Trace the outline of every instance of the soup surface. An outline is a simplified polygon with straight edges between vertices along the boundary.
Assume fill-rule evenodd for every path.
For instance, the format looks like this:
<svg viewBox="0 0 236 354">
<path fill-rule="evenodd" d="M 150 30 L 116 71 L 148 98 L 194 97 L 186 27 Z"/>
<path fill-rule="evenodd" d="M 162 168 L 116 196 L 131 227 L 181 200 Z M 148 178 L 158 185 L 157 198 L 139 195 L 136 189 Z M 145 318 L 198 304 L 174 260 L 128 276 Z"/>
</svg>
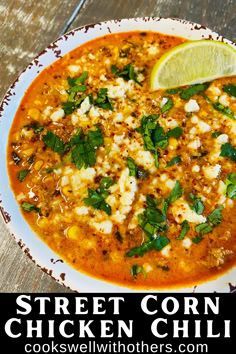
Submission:
<svg viewBox="0 0 236 354">
<path fill-rule="evenodd" d="M 135 287 L 154 288 L 196 284 L 227 270 L 236 263 L 236 230 L 235 219 L 236 177 L 235 170 L 236 150 L 235 146 L 236 128 L 235 114 L 236 108 L 235 90 L 236 77 L 219 79 L 210 83 L 166 91 L 151 92 L 149 86 L 150 72 L 157 59 L 171 48 L 186 40 L 151 32 L 132 32 L 106 36 L 87 43 L 71 52 L 43 71 L 31 85 L 21 103 L 13 123 L 9 138 L 8 163 L 11 185 L 25 218 L 38 235 L 64 260 L 77 269 L 93 276 Z"/>
</svg>

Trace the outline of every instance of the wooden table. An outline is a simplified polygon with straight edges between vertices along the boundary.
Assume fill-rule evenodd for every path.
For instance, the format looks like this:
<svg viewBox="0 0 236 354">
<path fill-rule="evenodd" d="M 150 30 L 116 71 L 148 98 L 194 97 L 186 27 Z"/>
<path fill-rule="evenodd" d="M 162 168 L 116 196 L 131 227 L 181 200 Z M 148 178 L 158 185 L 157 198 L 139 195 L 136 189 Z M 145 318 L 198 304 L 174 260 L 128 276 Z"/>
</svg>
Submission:
<svg viewBox="0 0 236 354">
<path fill-rule="evenodd" d="M 10 84 L 18 74 L 31 60 L 34 56 L 60 35 L 73 28 L 89 23 L 98 22 L 109 19 L 145 16 L 178 17 L 194 21 L 205 25 L 231 39 L 236 38 L 236 23 L 235 19 L 236 9 L 236 0 L 115 0 L 45 0 L 41 1 L 33 0 L 0 0 L 0 53 L 1 61 L 0 76 L 1 80 L 0 93 L 1 98 Z M 0 291 L 5 292 L 69 292 L 69 290 L 58 284 L 34 265 L 20 249 L 6 229 L 2 221 L 0 221 L 0 267 L 1 271 L 0 282 Z"/>
</svg>

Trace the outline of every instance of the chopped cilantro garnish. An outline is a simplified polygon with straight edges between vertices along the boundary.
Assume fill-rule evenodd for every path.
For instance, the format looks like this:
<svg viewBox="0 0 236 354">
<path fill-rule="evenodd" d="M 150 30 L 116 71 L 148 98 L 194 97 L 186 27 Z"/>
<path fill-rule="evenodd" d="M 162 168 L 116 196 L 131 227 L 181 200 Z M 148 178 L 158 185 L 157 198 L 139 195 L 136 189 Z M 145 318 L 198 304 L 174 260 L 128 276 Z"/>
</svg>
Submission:
<svg viewBox="0 0 236 354">
<path fill-rule="evenodd" d="M 123 79 L 127 81 L 132 80 L 139 84 L 140 84 L 137 78 L 137 73 L 135 70 L 133 65 L 129 64 L 123 67 L 123 69 L 119 69 L 116 65 L 112 65 L 111 67 L 111 71 L 114 75 L 118 77 L 122 77 Z"/>
<path fill-rule="evenodd" d="M 21 182 L 23 182 L 26 177 L 29 173 L 30 171 L 27 169 L 26 169 L 19 171 L 19 172 L 17 176 L 18 180 Z"/>
<path fill-rule="evenodd" d="M 182 196 L 183 192 L 183 187 L 182 189 L 181 185 L 179 181 L 176 181 L 175 185 L 167 199 L 168 204 L 172 204 L 173 203 Z"/>
<path fill-rule="evenodd" d="M 216 103 L 212 103 L 212 107 L 216 110 L 223 114 L 224 115 L 234 120 L 236 120 L 236 116 L 234 112 L 228 107 L 225 106 L 218 102 L 214 102 Z"/>
<path fill-rule="evenodd" d="M 129 175 L 132 176 L 133 176 L 139 179 L 144 179 L 148 177 L 149 173 L 141 167 L 139 167 L 131 157 L 128 157 L 127 160 L 127 165 L 129 169 Z"/>
<path fill-rule="evenodd" d="M 195 227 L 195 231 L 201 235 L 201 236 L 211 232 L 213 230 L 212 226 L 208 223 L 206 223 L 208 222 L 199 224 Z"/>
<path fill-rule="evenodd" d="M 84 203 L 87 205 L 99 210 L 103 210 L 105 212 L 109 215 L 111 215 L 111 207 L 108 203 L 107 204 L 105 199 L 108 197 L 109 193 L 108 188 L 114 183 L 112 179 L 108 177 L 104 177 L 101 181 L 99 186 L 96 190 L 92 189 L 88 189 L 88 197 L 84 199 Z"/>
<path fill-rule="evenodd" d="M 230 95 L 231 96 L 236 97 L 236 85 L 232 84 L 227 84 L 229 85 L 224 85 L 223 87 L 223 91 Z"/>
<path fill-rule="evenodd" d="M 211 225 L 215 226 L 221 223 L 222 219 L 222 214 L 223 206 L 219 206 L 211 212 L 208 216 L 208 220 L 211 224 Z"/>
<path fill-rule="evenodd" d="M 172 98 L 168 97 L 167 100 L 167 101 L 161 108 L 161 113 L 165 113 L 169 111 L 174 105 Z"/>
<path fill-rule="evenodd" d="M 154 250 L 161 251 L 164 247 L 168 245 L 170 241 L 167 237 L 162 235 L 158 235 L 158 236 L 153 239 L 153 240 L 145 242 L 141 246 L 135 247 L 128 251 L 126 254 L 127 257 L 139 256 L 143 256 L 146 253 L 152 250 Z"/>
<path fill-rule="evenodd" d="M 209 84 L 207 83 L 205 84 L 198 84 L 187 87 L 189 88 L 182 89 L 180 93 L 180 97 L 185 100 L 188 100 L 193 96 L 200 93 L 205 91 L 209 86 Z"/>
<path fill-rule="evenodd" d="M 205 223 L 198 224 L 195 228 L 195 230 L 199 235 L 192 240 L 194 243 L 198 243 L 203 239 L 203 235 L 212 232 L 213 228 L 220 224 L 222 220 L 222 214 L 223 206 L 219 206 L 215 209 L 208 215 L 207 220 Z"/>
<path fill-rule="evenodd" d="M 168 138 L 173 137 L 177 139 L 183 134 L 183 130 L 182 128 L 177 126 L 177 127 L 174 128 L 168 131 L 167 134 Z"/>
<path fill-rule="evenodd" d="M 236 200 L 236 173 L 231 173 L 227 176 L 226 183 L 227 188 L 226 193 L 228 197 L 234 200 L 235 198 Z"/>
<path fill-rule="evenodd" d="M 51 131 L 48 131 L 43 137 L 43 141 L 47 147 L 51 148 L 53 151 L 59 153 L 59 154 L 63 154 L 65 150 L 65 145 L 62 139 L 57 136 L 56 134 Z"/>
<path fill-rule="evenodd" d="M 144 272 L 143 267 L 139 265 L 135 264 L 131 267 L 131 271 L 130 269 L 131 274 L 133 277 L 137 277 L 137 275 Z"/>
<path fill-rule="evenodd" d="M 177 240 L 183 240 L 186 235 L 190 229 L 190 226 L 187 220 L 184 220 L 181 225 L 181 231 L 179 237 L 178 236 Z"/>
<path fill-rule="evenodd" d="M 72 138 L 70 142 L 73 146 L 71 153 L 71 159 L 78 169 L 80 169 L 83 167 L 87 168 L 89 166 L 93 166 L 96 162 L 96 152 L 97 148 L 101 146 L 103 143 L 103 137 L 102 132 L 100 128 L 95 129 L 97 130 L 90 130 L 86 136 L 82 131 L 80 131 Z"/>
<path fill-rule="evenodd" d="M 32 212 L 32 211 L 40 213 L 40 208 L 39 208 L 33 204 L 27 202 L 23 202 L 21 205 L 22 209 L 27 212 Z"/>
<path fill-rule="evenodd" d="M 167 167 L 170 167 L 177 164 L 181 163 L 181 161 L 182 161 L 180 156 L 176 156 L 174 157 L 167 163 Z"/>
<path fill-rule="evenodd" d="M 221 151 L 220 156 L 229 158 L 230 159 L 233 161 L 236 161 L 236 148 L 234 147 L 229 143 L 226 143 L 221 146 Z"/>
<path fill-rule="evenodd" d="M 69 95 L 68 100 L 69 101 L 62 103 L 62 107 L 66 115 L 72 114 L 75 109 L 79 108 L 82 102 L 86 97 L 86 95 L 79 96 L 78 93 L 82 93 L 86 91 L 87 87 L 84 84 L 88 76 L 88 72 L 84 71 L 79 77 L 75 78 L 68 77 L 67 80 L 70 87 L 67 91 Z"/>
<path fill-rule="evenodd" d="M 200 198 L 196 196 L 192 193 L 190 193 L 189 198 L 191 200 L 192 204 L 190 205 L 191 209 L 195 211 L 199 215 L 203 213 L 204 209 L 204 205 L 201 199 L 202 198 Z"/>
<path fill-rule="evenodd" d="M 222 132 L 218 131 L 216 131 L 211 134 L 212 138 L 216 138 L 222 134 Z"/>
<path fill-rule="evenodd" d="M 177 94 L 181 92 L 183 90 L 180 88 L 175 88 L 171 89 L 167 89 L 166 92 L 168 94 Z"/>
<path fill-rule="evenodd" d="M 113 106 L 108 96 L 108 89 L 106 88 L 101 88 L 98 92 L 97 97 L 94 101 L 94 105 L 95 105 L 101 108 L 108 110 L 113 110 Z"/>
</svg>

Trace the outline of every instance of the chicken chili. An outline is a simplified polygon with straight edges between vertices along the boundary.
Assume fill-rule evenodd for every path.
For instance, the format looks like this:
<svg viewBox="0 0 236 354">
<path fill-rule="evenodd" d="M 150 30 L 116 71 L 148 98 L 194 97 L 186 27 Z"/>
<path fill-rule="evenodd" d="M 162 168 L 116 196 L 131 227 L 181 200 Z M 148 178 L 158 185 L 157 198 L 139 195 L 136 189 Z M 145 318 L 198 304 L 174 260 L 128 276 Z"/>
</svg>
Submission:
<svg viewBox="0 0 236 354">
<path fill-rule="evenodd" d="M 232 267 L 236 262 L 236 169 L 236 77 L 219 79 L 212 82 L 164 91 L 151 92 L 149 86 L 150 72 L 157 59 L 171 48 L 184 42 L 184 39 L 152 32 L 131 32 L 109 35 L 89 42 L 66 55 L 40 73 L 23 98 L 13 123 L 9 137 L 8 162 L 11 184 L 24 217 L 40 237 L 64 260 L 80 271 L 114 282 L 137 287 L 155 288 L 195 284 L 213 277 Z"/>
</svg>

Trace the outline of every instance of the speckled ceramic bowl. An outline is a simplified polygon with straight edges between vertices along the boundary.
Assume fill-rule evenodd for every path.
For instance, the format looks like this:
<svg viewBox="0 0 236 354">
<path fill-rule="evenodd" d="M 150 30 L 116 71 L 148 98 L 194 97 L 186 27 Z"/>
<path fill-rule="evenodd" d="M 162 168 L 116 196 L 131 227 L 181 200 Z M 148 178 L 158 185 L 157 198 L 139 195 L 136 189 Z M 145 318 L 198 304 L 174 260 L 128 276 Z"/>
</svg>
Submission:
<svg viewBox="0 0 236 354">
<path fill-rule="evenodd" d="M 12 85 L 6 94 L 0 108 L 0 149 L 1 153 L 0 164 L 1 177 L 0 190 L 0 210 L 4 220 L 11 233 L 22 249 L 33 261 L 58 282 L 67 286 L 74 290 L 85 292 L 114 292 L 137 291 L 134 289 L 128 288 L 94 278 L 75 270 L 67 264 L 61 262 L 57 262 L 58 256 L 45 244 L 40 239 L 31 229 L 24 219 L 10 187 L 6 161 L 6 151 L 9 131 L 16 112 L 25 92 L 31 83 L 40 72 L 46 67 L 62 56 L 84 43 L 97 37 L 111 33 L 127 32 L 135 30 L 150 31 L 155 31 L 166 34 L 179 36 L 194 40 L 208 38 L 229 43 L 230 45 L 235 46 L 234 44 L 216 33 L 200 25 L 183 20 L 173 19 L 151 18 L 138 18 L 134 19 L 126 19 L 110 21 L 86 26 L 76 29 L 62 36 L 50 45 L 38 56 L 33 60 Z M 227 292 L 236 290 L 236 267 L 228 272 L 213 280 L 185 288 L 162 289 L 162 291 L 211 292 Z M 142 289 L 142 291 L 156 291 L 159 289 Z"/>
</svg>

